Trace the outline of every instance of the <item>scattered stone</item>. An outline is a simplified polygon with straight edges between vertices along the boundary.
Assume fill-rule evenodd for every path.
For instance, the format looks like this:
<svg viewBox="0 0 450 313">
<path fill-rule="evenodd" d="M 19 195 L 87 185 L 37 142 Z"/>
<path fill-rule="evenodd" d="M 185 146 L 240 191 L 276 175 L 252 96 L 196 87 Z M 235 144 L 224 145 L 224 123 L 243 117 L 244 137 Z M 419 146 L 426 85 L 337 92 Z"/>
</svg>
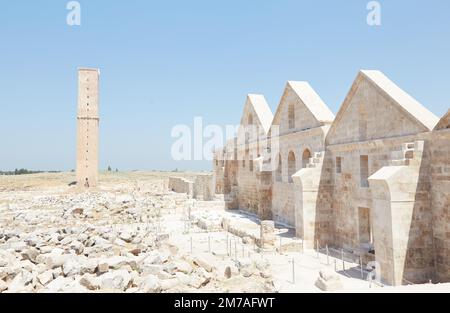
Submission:
<svg viewBox="0 0 450 313">
<path fill-rule="evenodd" d="M 6 290 L 8 289 L 8 287 L 6 283 L 5 281 L 4 283 L 4 281 L 0 279 L 0 293 L 1 293 Z"/>
<path fill-rule="evenodd" d="M 321 270 L 319 273 L 319 277 L 314 285 L 323 291 L 337 291 L 343 288 L 340 278 L 338 274 L 329 270 Z"/>
<path fill-rule="evenodd" d="M 8 287 L 8 292 L 13 293 L 31 292 L 33 288 L 32 283 L 34 279 L 35 278 L 33 274 L 25 270 L 23 270 L 18 273 L 10 283 Z"/>
<path fill-rule="evenodd" d="M 139 290 L 142 292 L 147 293 L 157 293 L 161 291 L 161 285 L 157 276 L 153 275 L 149 275 L 144 278 L 139 286 Z"/>
<path fill-rule="evenodd" d="M 100 284 L 102 289 L 113 290 L 119 290 L 124 291 L 129 285 L 131 280 L 131 276 L 129 272 L 125 270 L 116 270 L 106 273 L 99 277 L 100 281 Z"/>
<path fill-rule="evenodd" d="M 52 269 L 63 266 L 66 260 L 66 256 L 61 254 L 55 253 L 51 252 L 53 253 L 48 254 L 48 257 L 47 257 L 45 262 L 48 267 L 48 268 Z"/>
<path fill-rule="evenodd" d="M 99 262 L 97 268 L 98 273 L 101 274 L 105 273 L 109 271 L 109 264 L 107 262 L 101 261 L 103 262 Z"/>
<path fill-rule="evenodd" d="M 100 289 L 100 285 L 96 276 L 91 274 L 84 274 L 80 279 L 79 284 L 90 290 L 96 290 Z"/>
<path fill-rule="evenodd" d="M 54 279 L 53 272 L 52 270 L 49 270 L 37 276 L 38 281 L 43 285 L 45 286 L 46 285 L 52 281 Z"/>
<path fill-rule="evenodd" d="M 180 260 L 181 261 L 177 261 L 174 263 L 176 270 L 177 271 L 185 274 L 189 274 L 192 273 L 193 270 L 191 266 L 188 262 Z"/>
<path fill-rule="evenodd" d="M 76 208 L 72 210 L 71 213 L 74 217 L 75 216 L 83 215 L 84 211 L 84 209 L 80 208 Z"/>
<path fill-rule="evenodd" d="M 81 266 L 80 261 L 74 258 L 69 258 L 64 262 L 63 267 L 63 274 L 66 276 L 70 276 L 79 275 L 81 272 Z"/>
<path fill-rule="evenodd" d="M 165 291 L 173 289 L 179 286 L 180 285 L 180 281 L 176 278 L 172 278 L 170 279 L 161 280 L 160 282 L 160 286 L 162 291 Z"/>
<path fill-rule="evenodd" d="M 84 250 L 84 245 L 80 242 L 76 240 L 75 240 L 71 242 L 70 248 L 75 251 L 76 254 L 82 254 Z"/>
<path fill-rule="evenodd" d="M 63 292 L 66 287 L 73 281 L 73 278 L 68 277 L 58 276 L 55 280 L 51 281 L 46 287 L 46 291 L 50 293 L 54 293 Z"/>
<path fill-rule="evenodd" d="M 226 266 L 224 270 L 224 276 L 226 279 L 230 279 L 230 278 L 239 274 L 239 270 L 236 265 L 232 264 L 231 264 L 227 266 Z"/>
<path fill-rule="evenodd" d="M 203 256 L 199 256 L 195 257 L 194 260 L 193 260 L 195 264 L 205 269 L 206 271 L 211 272 L 213 271 L 213 266 L 212 266 L 210 261 L 205 258 L 207 257 Z"/>
<path fill-rule="evenodd" d="M 32 247 L 29 248 L 25 250 L 21 253 L 22 257 L 24 260 L 28 260 L 34 263 L 36 263 L 36 259 L 39 254 L 39 252 L 36 248 Z"/>
<path fill-rule="evenodd" d="M 98 266 L 98 261 L 95 259 L 84 259 L 84 260 L 81 264 L 81 274 L 85 274 L 86 273 L 90 274 L 94 274 Z"/>
<path fill-rule="evenodd" d="M 137 255 L 141 254 L 142 251 L 141 248 L 137 248 L 139 247 L 135 248 L 129 251 L 130 253 L 136 256 L 139 256 Z"/>
<path fill-rule="evenodd" d="M 275 244 L 276 239 L 275 230 L 275 225 L 274 221 L 261 221 L 260 230 L 260 246 L 263 248 L 270 248 L 274 246 Z"/>
</svg>

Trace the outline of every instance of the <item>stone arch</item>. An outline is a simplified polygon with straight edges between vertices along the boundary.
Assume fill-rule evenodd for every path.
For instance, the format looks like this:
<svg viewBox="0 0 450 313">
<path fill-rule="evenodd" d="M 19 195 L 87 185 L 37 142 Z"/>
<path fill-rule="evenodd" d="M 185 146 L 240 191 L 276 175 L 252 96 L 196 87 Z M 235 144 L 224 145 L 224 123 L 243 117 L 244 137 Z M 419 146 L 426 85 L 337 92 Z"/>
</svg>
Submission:
<svg viewBox="0 0 450 313">
<path fill-rule="evenodd" d="M 312 157 L 310 150 L 308 148 L 304 150 L 302 156 L 302 168 L 307 168 L 307 166 L 311 157 Z"/>
<path fill-rule="evenodd" d="M 295 153 L 292 151 L 290 151 L 288 157 L 288 181 L 289 183 L 293 183 L 292 174 L 293 176 L 296 172 L 296 160 Z"/>
</svg>

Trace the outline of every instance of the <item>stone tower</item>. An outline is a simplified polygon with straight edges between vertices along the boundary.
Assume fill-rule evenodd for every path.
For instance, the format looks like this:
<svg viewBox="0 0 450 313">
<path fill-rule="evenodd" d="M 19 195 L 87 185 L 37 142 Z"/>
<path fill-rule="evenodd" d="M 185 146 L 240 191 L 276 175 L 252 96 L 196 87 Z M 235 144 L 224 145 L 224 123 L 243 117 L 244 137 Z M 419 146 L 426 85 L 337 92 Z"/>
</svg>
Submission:
<svg viewBox="0 0 450 313">
<path fill-rule="evenodd" d="M 78 71 L 78 102 L 77 125 L 77 165 L 76 169 L 77 185 L 83 187 L 95 187 L 98 183 L 98 146 L 99 138 L 98 134 L 99 126 L 99 81 L 100 71 L 97 69 L 81 68 Z"/>
</svg>

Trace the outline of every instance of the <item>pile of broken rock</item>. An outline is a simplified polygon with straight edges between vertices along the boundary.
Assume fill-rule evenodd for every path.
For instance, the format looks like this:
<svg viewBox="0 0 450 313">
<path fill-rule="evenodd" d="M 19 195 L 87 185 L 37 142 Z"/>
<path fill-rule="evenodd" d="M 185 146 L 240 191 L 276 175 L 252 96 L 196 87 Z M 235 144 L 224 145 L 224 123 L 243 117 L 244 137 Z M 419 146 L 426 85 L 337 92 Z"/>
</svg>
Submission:
<svg viewBox="0 0 450 313">
<path fill-rule="evenodd" d="M 217 269 L 207 259 L 181 254 L 176 244 L 172 243 L 168 235 L 156 230 L 158 220 L 165 209 L 172 209 L 180 205 L 179 199 L 174 199 L 169 195 L 151 195 L 135 192 L 124 194 L 113 192 L 100 193 L 44 195 L 36 194 L 21 194 L 0 209 L 0 292 L 54 292 L 120 292 L 135 293 L 219 291 L 247 288 L 247 291 L 271 291 L 271 280 L 252 263 L 246 265 L 240 264 Z"/>
</svg>

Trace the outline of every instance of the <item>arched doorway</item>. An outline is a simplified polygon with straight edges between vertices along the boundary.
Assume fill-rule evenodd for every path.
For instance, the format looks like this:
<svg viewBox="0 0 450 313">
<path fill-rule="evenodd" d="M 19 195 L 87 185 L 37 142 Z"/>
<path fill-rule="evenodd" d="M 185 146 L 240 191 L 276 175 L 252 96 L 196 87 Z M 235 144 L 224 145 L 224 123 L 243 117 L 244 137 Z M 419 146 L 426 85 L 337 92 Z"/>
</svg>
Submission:
<svg viewBox="0 0 450 313">
<path fill-rule="evenodd" d="M 293 176 L 296 172 L 296 160 L 295 155 L 293 151 L 290 151 L 288 157 L 288 179 L 289 183 L 293 183 L 292 174 Z"/>
<path fill-rule="evenodd" d="M 302 156 L 302 168 L 307 168 L 308 163 L 311 158 L 311 153 L 309 149 L 305 149 Z"/>
</svg>

